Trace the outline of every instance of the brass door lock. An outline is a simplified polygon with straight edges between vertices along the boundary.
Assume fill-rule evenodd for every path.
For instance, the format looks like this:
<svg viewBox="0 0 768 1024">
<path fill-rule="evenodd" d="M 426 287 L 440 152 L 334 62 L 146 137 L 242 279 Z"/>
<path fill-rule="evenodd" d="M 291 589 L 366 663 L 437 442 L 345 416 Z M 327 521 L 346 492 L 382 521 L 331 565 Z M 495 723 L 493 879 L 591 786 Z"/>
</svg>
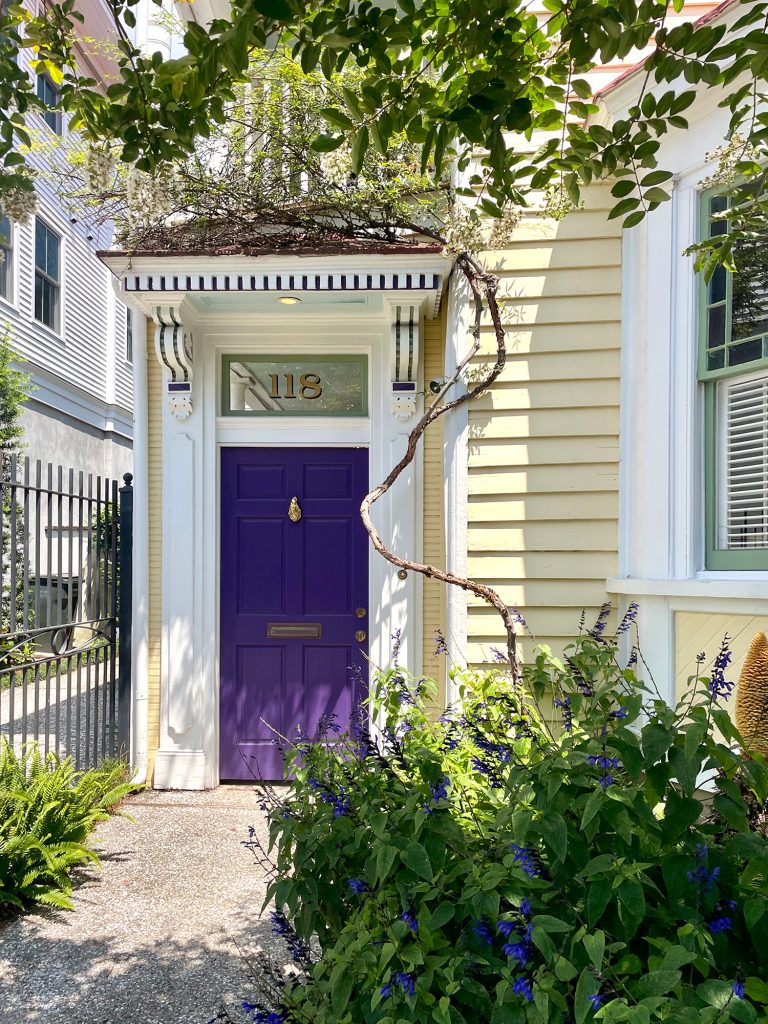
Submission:
<svg viewBox="0 0 768 1024">
<path fill-rule="evenodd" d="M 366 617 L 367 612 L 365 608 L 359 607 L 355 611 L 355 615 L 358 619 L 362 619 Z"/>
<path fill-rule="evenodd" d="M 367 635 L 364 630 L 358 630 L 355 634 L 355 640 L 358 642 L 362 642 L 366 639 Z"/>
</svg>

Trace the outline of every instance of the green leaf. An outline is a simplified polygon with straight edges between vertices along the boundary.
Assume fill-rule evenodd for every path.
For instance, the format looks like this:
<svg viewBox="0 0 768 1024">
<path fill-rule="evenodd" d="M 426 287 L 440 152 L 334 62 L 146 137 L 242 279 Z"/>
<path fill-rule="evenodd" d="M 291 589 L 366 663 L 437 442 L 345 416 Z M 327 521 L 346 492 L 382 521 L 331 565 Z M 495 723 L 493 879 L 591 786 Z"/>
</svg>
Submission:
<svg viewBox="0 0 768 1024">
<path fill-rule="evenodd" d="M 592 934 L 585 935 L 582 941 L 584 946 L 591 961 L 596 969 L 600 970 L 602 966 L 605 947 L 605 934 L 599 930 Z"/>
<path fill-rule="evenodd" d="M 354 172 L 359 174 L 362 168 L 364 159 L 369 146 L 369 133 L 367 127 L 363 127 L 355 135 L 352 142 L 351 152 L 352 166 Z"/>
<path fill-rule="evenodd" d="M 651 722 L 644 727 L 641 732 L 643 751 L 648 762 L 655 764 L 661 760 L 674 741 L 674 733 L 671 729 L 656 722 Z"/>
<path fill-rule="evenodd" d="M 763 1004 L 768 1004 L 768 982 L 756 977 L 748 977 L 745 981 L 745 992 L 748 997 L 754 1001 Z"/>
<path fill-rule="evenodd" d="M 580 826 L 582 830 L 590 823 L 598 812 L 604 800 L 604 795 L 601 789 L 597 788 L 590 794 L 585 806 Z"/>
<path fill-rule="evenodd" d="M 341 961 L 334 968 L 330 978 L 331 991 L 331 1001 L 334 1012 L 338 1019 L 342 1016 L 347 1007 L 355 979 L 355 973 L 349 963 Z"/>
<path fill-rule="evenodd" d="M 337 108 L 329 107 L 325 107 L 320 109 L 320 113 L 324 119 L 334 126 L 347 130 L 353 130 L 355 126 L 349 117 Z"/>
<path fill-rule="evenodd" d="M 455 904 L 447 900 L 443 900 L 433 912 L 428 923 L 428 929 L 435 932 L 453 918 L 455 913 Z"/>
<path fill-rule="evenodd" d="M 376 863 L 376 881 L 380 883 L 384 882 L 388 876 L 397 857 L 398 853 L 397 847 L 392 846 L 381 846 L 377 854 Z"/>
<path fill-rule="evenodd" d="M 563 933 L 572 931 L 574 927 L 574 923 L 569 923 L 550 915 L 536 915 L 532 918 L 532 922 L 535 927 L 540 927 L 545 931 L 549 933 Z"/>
<path fill-rule="evenodd" d="M 576 1024 L 583 1024 L 592 1008 L 591 996 L 599 991 L 600 985 L 594 975 L 592 967 L 586 967 L 582 972 L 576 985 L 574 1009 Z"/>
<path fill-rule="evenodd" d="M 344 136 L 333 136 L 325 134 L 321 134 L 312 140 L 311 147 L 314 151 L 321 152 L 331 152 L 339 148 L 344 141 Z"/>
<path fill-rule="evenodd" d="M 417 842 L 413 841 L 407 845 L 400 855 L 402 862 L 413 872 L 428 881 L 432 881 L 433 875 L 432 869 L 427 852 L 423 846 Z"/>
<path fill-rule="evenodd" d="M 682 976 L 680 970 L 657 970 L 650 972 L 636 981 L 631 983 L 629 987 L 637 1000 L 651 997 L 664 995 L 673 989 L 680 981 Z"/>
<path fill-rule="evenodd" d="M 645 915 L 646 905 L 644 893 L 641 883 L 634 879 L 626 879 L 618 886 L 618 897 L 619 901 L 629 912 L 634 918 L 641 918 Z"/>
<path fill-rule="evenodd" d="M 554 811 L 550 811 L 543 815 L 536 823 L 545 843 L 560 861 L 565 861 L 568 843 L 567 825 L 562 815 Z"/>
<path fill-rule="evenodd" d="M 284 0 L 252 0 L 252 4 L 256 11 L 270 18 L 281 21 L 290 21 L 294 16 L 294 12 L 289 3 Z"/>
<path fill-rule="evenodd" d="M 587 925 L 592 929 L 604 912 L 611 898 L 612 892 L 612 884 L 610 880 L 606 879 L 598 879 L 590 884 L 587 889 L 586 908 Z"/>
</svg>

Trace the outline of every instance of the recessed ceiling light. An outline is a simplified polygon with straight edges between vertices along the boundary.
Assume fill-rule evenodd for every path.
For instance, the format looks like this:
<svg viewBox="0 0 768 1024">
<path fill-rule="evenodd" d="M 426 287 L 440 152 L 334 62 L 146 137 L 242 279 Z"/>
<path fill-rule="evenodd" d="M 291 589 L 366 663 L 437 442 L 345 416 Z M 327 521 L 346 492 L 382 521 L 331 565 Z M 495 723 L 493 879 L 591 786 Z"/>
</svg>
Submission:
<svg viewBox="0 0 768 1024">
<path fill-rule="evenodd" d="M 299 304 L 301 300 L 299 297 L 288 295 L 279 296 L 277 300 L 280 303 L 286 305 L 294 305 Z"/>
</svg>

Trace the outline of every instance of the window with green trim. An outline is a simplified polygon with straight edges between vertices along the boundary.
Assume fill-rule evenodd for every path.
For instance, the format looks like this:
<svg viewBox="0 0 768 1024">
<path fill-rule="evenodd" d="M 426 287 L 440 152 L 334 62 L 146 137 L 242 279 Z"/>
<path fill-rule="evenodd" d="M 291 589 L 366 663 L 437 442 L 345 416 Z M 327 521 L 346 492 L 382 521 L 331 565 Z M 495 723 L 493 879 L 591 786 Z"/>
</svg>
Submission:
<svg viewBox="0 0 768 1024">
<path fill-rule="evenodd" d="M 702 283 L 703 305 L 699 377 L 705 388 L 706 454 L 706 567 L 711 569 L 768 570 L 768 239 L 748 239 L 735 246 L 736 274 L 718 266 L 709 283 Z M 715 236 L 727 230 L 727 198 L 721 195 L 705 196 L 703 231 Z"/>
</svg>

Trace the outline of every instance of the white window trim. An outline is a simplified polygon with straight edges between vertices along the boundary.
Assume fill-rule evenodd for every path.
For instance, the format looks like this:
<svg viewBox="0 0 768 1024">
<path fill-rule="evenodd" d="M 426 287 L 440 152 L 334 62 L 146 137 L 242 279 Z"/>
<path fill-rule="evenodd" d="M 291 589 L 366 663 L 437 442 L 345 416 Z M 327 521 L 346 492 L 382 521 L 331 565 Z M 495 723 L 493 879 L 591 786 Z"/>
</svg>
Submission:
<svg viewBox="0 0 768 1024">
<path fill-rule="evenodd" d="M 19 242 L 20 236 L 18 224 L 11 220 L 11 235 L 10 240 L 12 253 L 11 268 L 11 293 L 10 297 L 6 297 L 0 294 L 0 309 L 4 304 L 18 313 L 19 307 Z"/>
</svg>

